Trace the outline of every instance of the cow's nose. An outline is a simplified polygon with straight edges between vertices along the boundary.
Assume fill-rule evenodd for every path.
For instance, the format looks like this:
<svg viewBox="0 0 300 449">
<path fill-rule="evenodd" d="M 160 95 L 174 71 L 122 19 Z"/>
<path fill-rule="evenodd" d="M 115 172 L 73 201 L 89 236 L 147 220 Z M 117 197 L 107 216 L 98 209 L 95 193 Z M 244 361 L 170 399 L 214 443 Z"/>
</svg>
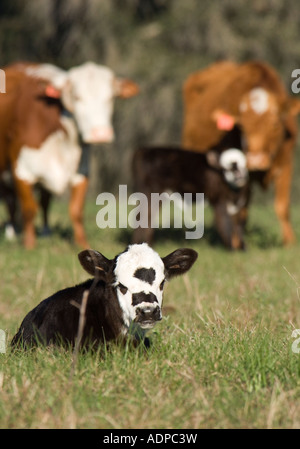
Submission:
<svg viewBox="0 0 300 449">
<path fill-rule="evenodd" d="M 92 128 L 90 135 L 90 142 L 93 143 L 109 143 L 113 141 L 114 139 L 114 132 L 112 127 L 108 126 L 104 126 L 100 127 L 96 127 Z"/>
</svg>

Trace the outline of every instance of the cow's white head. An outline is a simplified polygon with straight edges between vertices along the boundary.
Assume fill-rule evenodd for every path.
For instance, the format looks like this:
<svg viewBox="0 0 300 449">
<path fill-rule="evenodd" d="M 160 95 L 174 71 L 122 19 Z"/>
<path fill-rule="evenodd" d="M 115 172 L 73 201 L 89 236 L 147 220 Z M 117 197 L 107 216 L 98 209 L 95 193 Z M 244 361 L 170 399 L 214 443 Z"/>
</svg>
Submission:
<svg viewBox="0 0 300 449">
<path fill-rule="evenodd" d="M 137 84 L 130 80 L 116 77 L 112 70 L 104 66 L 98 65 L 92 62 L 88 62 L 77 67 L 71 68 L 68 72 L 50 64 L 43 64 L 31 65 L 26 68 L 26 73 L 32 76 L 36 76 L 49 81 L 49 84 L 46 89 L 46 95 L 50 97 L 60 98 L 65 108 L 73 114 L 83 141 L 87 143 L 94 143 L 111 142 L 114 138 L 114 133 L 112 123 L 113 106 L 115 97 L 128 98 L 137 94 L 139 90 Z"/>
<path fill-rule="evenodd" d="M 207 154 L 207 160 L 210 165 L 217 169 L 222 170 L 225 180 L 231 187 L 235 189 L 239 189 L 245 186 L 248 181 L 249 175 L 247 167 L 247 159 L 245 155 L 241 150 L 235 148 L 231 148 L 224 151 L 220 154 L 214 151 L 209 151 Z"/>
<path fill-rule="evenodd" d="M 137 85 L 131 81 L 116 78 L 112 70 L 107 67 L 88 62 L 80 66 L 73 68 L 68 71 L 68 79 L 62 90 L 62 102 L 69 111 L 73 113 L 81 135 L 84 142 L 91 143 L 111 142 L 114 138 L 114 133 L 112 123 L 112 118 L 114 102 L 114 97 L 119 96 L 126 98 L 135 95 L 138 91 Z"/>
<path fill-rule="evenodd" d="M 153 327 L 157 321 L 161 320 L 162 316 L 163 287 L 165 282 L 174 276 L 182 274 L 189 270 L 197 258 L 197 252 L 191 249 L 178 249 L 170 254 L 162 258 L 151 248 L 146 243 L 130 245 L 125 251 L 111 260 L 107 259 L 99 252 L 92 250 L 86 250 L 79 253 L 79 259 L 84 269 L 94 276 L 97 275 L 113 286 L 117 295 L 118 301 L 123 313 L 123 321 L 128 330 L 132 325 L 136 326 L 144 331 Z"/>
</svg>

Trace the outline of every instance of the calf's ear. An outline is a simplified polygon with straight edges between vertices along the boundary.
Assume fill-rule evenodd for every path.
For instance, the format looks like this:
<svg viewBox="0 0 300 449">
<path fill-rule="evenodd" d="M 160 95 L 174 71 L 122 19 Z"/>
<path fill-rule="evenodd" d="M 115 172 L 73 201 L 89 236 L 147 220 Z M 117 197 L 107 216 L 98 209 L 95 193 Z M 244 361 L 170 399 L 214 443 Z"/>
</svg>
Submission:
<svg viewBox="0 0 300 449">
<path fill-rule="evenodd" d="M 108 259 L 97 251 L 89 249 L 90 250 L 85 250 L 79 253 L 78 256 L 80 262 L 83 268 L 90 274 L 95 277 L 99 277 L 100 278 L 105 279 L 107 274 L 109 271 L 113 262 L 113 261 Z"/>
<path fill-rule="evenodd" d="M 166 273 L 166 277 L 169 279 L 175 276 L 180 275 L 188 271 L 194 263 L 198 257 L 198 253 L 192 249 L 184 248 L 180 248 L 171 253 L 163 258 L 162 258 L 165 268 Z"/>
<path fill-rule="evenodd" d="M 216 169 L 219 170 L 222 168 L 220 164 L 220 154 L 216 151 L 211 150 L 206 153 L 206 158 L 208 165 L 212 166 L 211 167 Z"/>
</svg>

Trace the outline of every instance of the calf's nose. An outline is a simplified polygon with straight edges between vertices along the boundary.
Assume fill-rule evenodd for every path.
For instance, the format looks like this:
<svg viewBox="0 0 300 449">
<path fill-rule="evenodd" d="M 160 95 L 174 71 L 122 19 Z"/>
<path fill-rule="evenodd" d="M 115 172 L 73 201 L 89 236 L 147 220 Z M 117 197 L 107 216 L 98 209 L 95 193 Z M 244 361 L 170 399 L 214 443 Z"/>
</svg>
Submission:
<svg viewBox="0 0 300 449">
<path fill-rule="evenodd" d="M 150 320 L 158 321 L 162 319 L 161 318 L 160 310 L 159 306 L 155 306 L 157 307 L 148 307 L 138 308 L 136 312 L 137 312 L 138 319 L 141 320 L 145 321 Z"/>
</svg>

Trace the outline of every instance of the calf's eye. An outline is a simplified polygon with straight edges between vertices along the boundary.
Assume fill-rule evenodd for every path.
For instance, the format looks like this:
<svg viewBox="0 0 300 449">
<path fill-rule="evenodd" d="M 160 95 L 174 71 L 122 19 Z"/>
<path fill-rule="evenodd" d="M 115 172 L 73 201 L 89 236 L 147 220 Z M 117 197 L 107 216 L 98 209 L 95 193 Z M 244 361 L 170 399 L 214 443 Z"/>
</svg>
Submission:
<svg viewBox="0 0 300 449">
<path fill-rule="evenodd" d="M 123 285 L 124 284 L 119 283 L 118 286 L 119 289 L 124 296 L 126 294 L 128 290 L 128 288 Z"/>
</svg>

